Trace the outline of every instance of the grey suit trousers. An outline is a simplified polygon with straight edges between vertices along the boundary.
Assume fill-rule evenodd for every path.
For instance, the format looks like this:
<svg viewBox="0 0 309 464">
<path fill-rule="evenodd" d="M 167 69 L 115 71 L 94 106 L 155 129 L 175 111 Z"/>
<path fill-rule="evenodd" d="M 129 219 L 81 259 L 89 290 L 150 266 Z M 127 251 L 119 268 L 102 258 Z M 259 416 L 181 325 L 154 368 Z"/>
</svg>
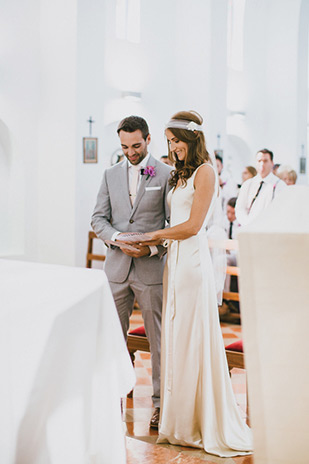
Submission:
<svg viewBox="0 0 309 464">
<path fill-rule="evenodd" d="M 112 291 L 125 339 L 127 339 L 127 334 L 129 327 L 129 319 L 132 313 L 135 297 L 140 307 L 144 322 L 146 334 L 150 345 L 152 368 L 153 396 L 152 397 L 154 407 L 160 407 L 160 368 L 161 324 L 162 300 L 162 284 L 146 285 L 138 278 L 134 264 L 133 258 L 128 278 L 122 283 L 109 282 Z"/>
</svg>

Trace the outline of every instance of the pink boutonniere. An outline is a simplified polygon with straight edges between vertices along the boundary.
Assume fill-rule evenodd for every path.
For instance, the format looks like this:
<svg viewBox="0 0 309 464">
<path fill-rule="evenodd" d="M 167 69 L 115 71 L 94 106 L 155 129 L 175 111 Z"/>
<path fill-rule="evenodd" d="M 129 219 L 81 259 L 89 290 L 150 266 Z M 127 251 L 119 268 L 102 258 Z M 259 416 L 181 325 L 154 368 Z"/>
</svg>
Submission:
<svg viewBox="0 0 309 464">
<path fill-rule="evenodd" d="M 156 173 L 155 167 L 153 166 L 146 166 L 146 168 L 140 170 L 142 175 L 147 175 L 146 179 L 147 181 L 149 177 L 155 177 Z"/>
</svg>

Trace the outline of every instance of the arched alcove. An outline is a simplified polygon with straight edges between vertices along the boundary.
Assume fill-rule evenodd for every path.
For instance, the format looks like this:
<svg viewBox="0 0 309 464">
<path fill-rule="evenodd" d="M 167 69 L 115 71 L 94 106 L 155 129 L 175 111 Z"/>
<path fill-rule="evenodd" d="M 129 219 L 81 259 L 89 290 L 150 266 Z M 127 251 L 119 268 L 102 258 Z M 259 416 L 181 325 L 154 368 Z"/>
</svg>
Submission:
<svg viewBox="0 0 309 464">
<path fill-rule="evenodd" d="M 12 158 L 12 152 L 10 136 L 8 128 L 2 120 L 0 120 L 0 219 L 0 256 L 5 255 L 9 252 L 11 243 L 10 244 L 11 230 L 11 220 L 9 212 L 10 188 L 10 169 Z"/>
<path fill-rule="evenodd" d="M 240 184 L 241 182 L 241 174 L 245 166 L 252 165 L 252 158 L 249 147 L 243 139 L 238 136 L 231 134 L 227 136 L 227 156 L 226 158 L 229 165 L 229 169 L 235 181 Z"/>
</svg>

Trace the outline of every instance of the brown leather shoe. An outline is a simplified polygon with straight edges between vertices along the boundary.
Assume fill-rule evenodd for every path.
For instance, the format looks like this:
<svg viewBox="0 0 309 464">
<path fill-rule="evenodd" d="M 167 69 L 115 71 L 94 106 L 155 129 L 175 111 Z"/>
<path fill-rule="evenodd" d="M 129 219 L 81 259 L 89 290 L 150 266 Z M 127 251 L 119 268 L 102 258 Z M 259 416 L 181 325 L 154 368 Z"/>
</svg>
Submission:
<svg viewBox="0 0 309 464">
<path fill-rule="evenodd" d="M 158 429 L 160 414 L 160 409 L 161 408 L 157 407 L 154 412 L 150 421 L 149 427 L 150 426 L 152 428 Z"/>
</svg>

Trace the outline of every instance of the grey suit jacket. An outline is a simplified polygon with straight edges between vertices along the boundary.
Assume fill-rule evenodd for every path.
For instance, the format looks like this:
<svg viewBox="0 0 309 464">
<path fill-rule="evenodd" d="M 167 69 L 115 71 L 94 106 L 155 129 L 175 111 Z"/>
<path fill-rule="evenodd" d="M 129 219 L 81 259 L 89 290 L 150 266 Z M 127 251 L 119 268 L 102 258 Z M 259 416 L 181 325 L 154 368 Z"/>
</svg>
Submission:
<svg viewBox="0 0 309 464">
<path fill-rule="evenodd" d="M 165 228 L 165 220 L 169 221 L 169 210 L 166 199 L 170 188 L 168 184 L 171 168 L 163 163 L 150 156 L 148 164 L 155 167 L 156 175 L 147 179 L 147 175 L 142 175 L 136 198 L 132 208 L 129 195 L 128 173 L 127 160 L 107 169 L 104 173 L 102 183 L 98 194 L 97 201 L 92 218 L 91 224 L 97 236 L 103 240 L 110 240 L 115 232 L 145 232 Z M 150 285 L 162 283 L 164 260 L 160 259 L 162 248 L 157 256 L 150 257 L 132 258 L 126 255 L 117 247 L 108 247 L 104 270 L 109 280 L 113 282 L 122 283 L 127 279 L 133 258 L 138 278 L 145 284 Z"/>
</svg>

